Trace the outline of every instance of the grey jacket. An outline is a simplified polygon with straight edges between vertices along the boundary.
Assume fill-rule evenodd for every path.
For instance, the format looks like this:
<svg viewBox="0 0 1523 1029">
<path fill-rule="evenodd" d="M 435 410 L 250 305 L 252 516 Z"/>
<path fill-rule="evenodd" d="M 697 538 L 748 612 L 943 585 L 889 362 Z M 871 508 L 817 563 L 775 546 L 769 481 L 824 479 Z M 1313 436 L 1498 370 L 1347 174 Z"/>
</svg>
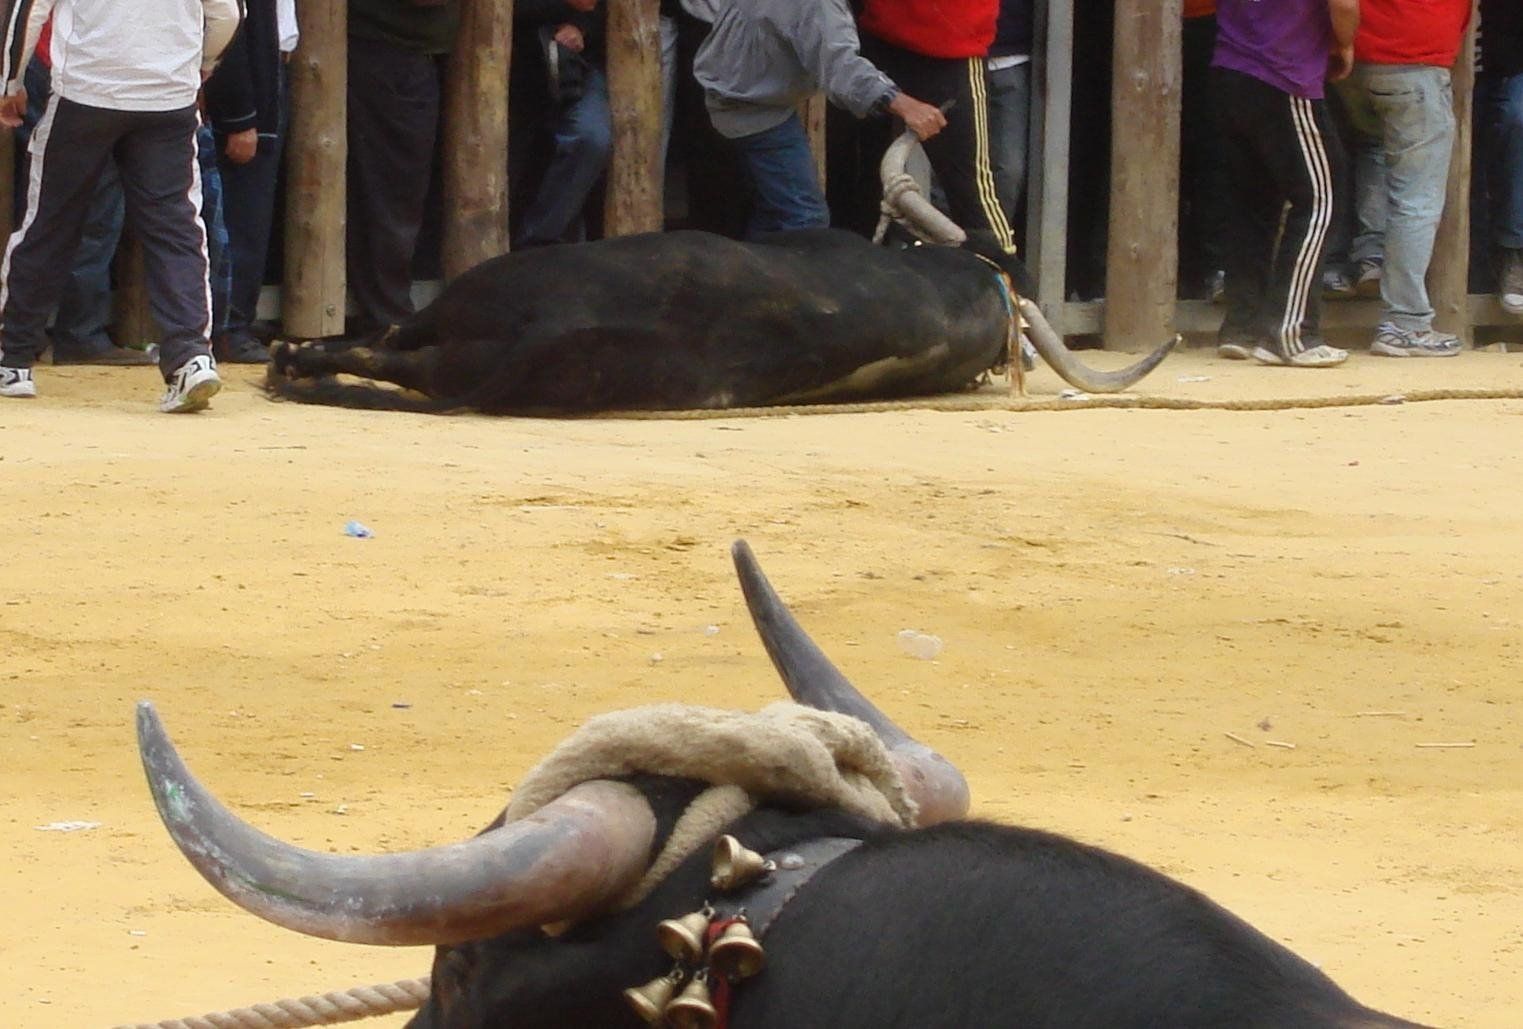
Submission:
<svg viewBox="0 0 1523 1029">
<path fill-rule="evenodd" d="M 822 88 L 832 102 L 861 118 L 886 105 L 899 92 L 893 82 L 860 54 L 857 28 L 845 0 L 721 0 L 721 9 L 695 58 L 694 74 L 705 93 L 707 107 L 716 130 L 732 139 L 764 131 L 782 123 L 801 101 Z"/>
</svg>

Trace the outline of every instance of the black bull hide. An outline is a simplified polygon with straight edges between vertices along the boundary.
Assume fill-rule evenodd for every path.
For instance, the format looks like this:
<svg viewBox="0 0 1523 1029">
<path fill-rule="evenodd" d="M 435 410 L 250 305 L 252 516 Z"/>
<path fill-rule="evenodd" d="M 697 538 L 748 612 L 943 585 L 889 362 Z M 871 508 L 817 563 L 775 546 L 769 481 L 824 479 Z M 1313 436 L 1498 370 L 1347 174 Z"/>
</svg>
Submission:
<svg viewBox="0 0 1523 1029">
<path fill-rule="evenodd" d="M 509 254 L 486 261 L 453 281 L 432 304 L 390 333 L 361 346 L 350 342 L 276 346 L 268 382 L 271 393 L 297 401 L 416 410 L 472 409 L 491 414 L 705 409 L 886 399 L 961 391 L 1007 359 L 1012 297 L 992 261 L 954 247 L 881 248 L 845 231 L 815 230 L 777 235 L 765 243 L 742 243 L 702 232 L 649 234 Z M 1041 354 L 1066 380 L 1094 393 L 1126 388 L 1157 365 L 1172 343 L 1118 373 L 1085 369 L 1050 330 L 1032 335 Z M 405 387 L 415 395 L 333 379 L 339 372 Z M 1014 258 L 994 255 L 1020 285 L 1025 275 Z"/>
</svg>

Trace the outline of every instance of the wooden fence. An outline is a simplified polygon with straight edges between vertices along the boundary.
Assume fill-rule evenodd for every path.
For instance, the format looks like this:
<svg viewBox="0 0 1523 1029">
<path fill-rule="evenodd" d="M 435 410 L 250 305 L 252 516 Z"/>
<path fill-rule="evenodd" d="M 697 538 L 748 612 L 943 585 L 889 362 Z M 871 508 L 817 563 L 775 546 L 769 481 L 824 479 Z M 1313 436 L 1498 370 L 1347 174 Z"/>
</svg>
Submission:
<svg viewBox="0 0 1523 1029">
<path fill-rule="evenodd" d="M 1038 45 L 1034 60 L 1034 119 L 1028 192 L 1027 259 L 1038 283 L 1036 300 L 1060 333 L 1100 335 L 1111 349 L 1146 350 L 1175 331 L 1214 332 L 1222 310 L 1204 301 L 1177 301 L 1182 0 L 1115 0 L 1112 123 L 1127 130 L 1113 133 L 1105 299 L 1083 302 L 1065 300 L 1075 46 L 1074 7 L 1090 0 L 1049 0 L 1039 5 Z M 288 158 L 287 204 L 282 319 L 285 334 L 302 338 L 333 336 L 344 331 L 345 108 L 347 4 L 336 2 L 299 4 L 302 42 L 290 65 L 293 95 Z M 463 19 L 444 94 L 442 270 L 447 278 L 507 248 L 507 103 L 513 0 L 463 0 Z M 607 57 L 614 126 L 614 148 L 605 207 L 605 231 L 612 235 L 660 228 L 662 209 L 658 0 L 611 0 Z M 1459 137 L 1430 282 L 1439 325 L 1469 340 L 1476 326 L 1510 323 L 1492 296 L 1468 296 L 1473 32 L 1454 71 Z M 118 338 L 149 339 L 140 263 L 127 254 L 118 264 Z M 1324 322 L 1329 329 L 1373 327 L 1380 315 L 1378 302 L 1354 301 L 1325 306 Z M 0 220 L 9 221 L 10 161 L 9 132 L 0 139 Z M 817 142 L 824 122 L 816 103 L 809 118 Z"/>
</svg>

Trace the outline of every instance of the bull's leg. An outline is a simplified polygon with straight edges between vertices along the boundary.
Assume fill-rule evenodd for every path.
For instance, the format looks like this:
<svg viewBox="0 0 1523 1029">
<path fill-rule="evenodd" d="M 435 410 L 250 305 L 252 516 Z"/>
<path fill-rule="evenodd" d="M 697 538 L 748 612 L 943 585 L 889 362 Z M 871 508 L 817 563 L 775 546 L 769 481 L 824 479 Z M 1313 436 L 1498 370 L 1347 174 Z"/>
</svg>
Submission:
<svg viewBox="0 0 1523 1029">
<path fill-rule="evenodd" d="M 277 345 L 272 352 L 272 368 L 277 373 L 291 379 L 313 378 L 338 374 L 348 374 L 396 385 L 434 396 L 434 381 L 437 368 L 439 348 L 431 347 L 409 352 L 400 352 L 364 346 L 331 349 L 321 344 L 298 344 L 286 342 Z"/>
</svg>

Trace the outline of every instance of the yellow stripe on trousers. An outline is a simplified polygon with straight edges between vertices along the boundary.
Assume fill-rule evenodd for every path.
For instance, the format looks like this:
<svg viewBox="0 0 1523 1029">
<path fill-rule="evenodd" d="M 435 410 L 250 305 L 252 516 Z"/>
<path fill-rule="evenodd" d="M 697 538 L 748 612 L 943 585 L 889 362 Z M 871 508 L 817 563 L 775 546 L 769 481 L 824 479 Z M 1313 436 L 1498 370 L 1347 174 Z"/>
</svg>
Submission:
<svg viewBox="0 0 1523 1029">
<path fill-rule="evenodd" d="M 980 204 L 1001 248 L 1012 254 L 1015 250 L 1014 236 L 995 188 L 989 140 L 988 104 L 984 63 L 983 58 L 969 58 L 967 63 L 971 98 L 972 96 L 975 142 L 975 185 Z"/>
</svg>

